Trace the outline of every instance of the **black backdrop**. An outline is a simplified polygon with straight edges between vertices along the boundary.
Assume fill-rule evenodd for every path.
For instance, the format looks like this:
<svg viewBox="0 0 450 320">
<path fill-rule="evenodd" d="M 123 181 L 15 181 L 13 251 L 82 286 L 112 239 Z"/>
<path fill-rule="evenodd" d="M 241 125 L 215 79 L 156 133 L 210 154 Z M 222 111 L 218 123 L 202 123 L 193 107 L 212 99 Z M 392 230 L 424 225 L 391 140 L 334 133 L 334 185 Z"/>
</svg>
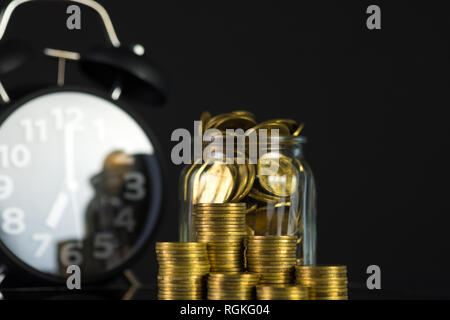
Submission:
<svg viewBox="0 0 450 320">
<path fill-rule="evenodd" d="M 111 1 L 101 1 L 109 11 L 122 43 L 143 43 L 152 58 L 159 63 L 171 78 L 171 94 L 169 102 L 163 107 L 135 106 L 137 111 L 149 124 L 161 142 L 168 165 L 167 177 L 169 201 L 153 240 L 177 240 L 177 200 L 179 167 L 170 163 L 170 135 L 174 129 L 182 127 L 192 130 L 193 122 L 204 109 L 215 114 L 235 109 L 249 109 L 260 119 L 287 117 L 306 122 L 305 134 L 309 139 L 307 158 L 315 173 L 319 198 L 318 229 L 318 258 L 320 263 L 348 264 L 351 282 L 365 287 L 367 265 L 375 264 L 381 266 L 383 290 L 425 296 L 448 296 L 450 263 L 448 173 L 449 128 L 445 110 L 449 106 L 450 30 L 449 8 L 440 1 L 233 1 L 172 1 Z M 45 4 L 24 6 L 16 12 L 7 34 L 28 38 L 35 47 L 45 46 L 82 52 L 105 38 L 99 21 L 92 11 L 82 9 L 82 31 L 67 31 L 65 5 Z M 39 58 L 31 64 L 4 79 L 4 86 L 10 90 L 30 84 L 54 84 L 56 80 L 56 62 L 45 58 Z M 153 282 L 156 276 L 156 263 L 151 244 L 146 254 L 135 266 L 138 275 L 144 282 Z M 376 3 L 382 8 L 382 30 L 370 31 L 365 27 L 366 7 Z M 72 62 L 67 69 L 67 82 L 72 85 L 89 83 Z"/>
</svg>

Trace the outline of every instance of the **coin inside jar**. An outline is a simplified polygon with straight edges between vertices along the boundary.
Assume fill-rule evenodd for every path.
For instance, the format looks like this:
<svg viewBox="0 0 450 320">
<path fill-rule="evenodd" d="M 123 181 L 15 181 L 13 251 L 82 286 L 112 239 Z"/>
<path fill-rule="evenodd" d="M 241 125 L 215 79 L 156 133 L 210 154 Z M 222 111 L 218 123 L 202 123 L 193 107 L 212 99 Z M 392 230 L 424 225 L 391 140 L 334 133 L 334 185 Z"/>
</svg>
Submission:
<svg viewBox="0 0 450 320">
<path fill-rule="evenodd" d="M 257 171 L 259 179 L 259 182 L 264 189 L 270 193 L 279 196 L 287 197 L 294 193 L 297 187 L 297 172 L 291 158 L 285 156 L 277 152 L 269 152 L 260 157 L 258 161 L 258 166 Z"/>
<path fill-rule="evenodd" d="M 204 202 L 213 203 L 220 203 L 228 201 L 231 197 L 234 186 L 233 172 L 230 166 L 215 162 L 210 163 L 204 163 L 197 172 L 194 180 L 193 189 L 193 199 L 194 203 Z"/>
</svg>

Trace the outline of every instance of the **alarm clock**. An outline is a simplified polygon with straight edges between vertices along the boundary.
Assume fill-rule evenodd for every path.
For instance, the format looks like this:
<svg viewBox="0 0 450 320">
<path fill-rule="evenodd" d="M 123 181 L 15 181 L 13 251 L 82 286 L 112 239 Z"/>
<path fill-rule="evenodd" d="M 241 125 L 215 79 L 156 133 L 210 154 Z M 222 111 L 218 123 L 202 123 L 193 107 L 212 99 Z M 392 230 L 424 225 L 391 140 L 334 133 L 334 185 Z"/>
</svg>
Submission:
<svg viewBox="0 0 450 320">
<path fill-rule="evenodd" d="M 0 14 L 0 256 L 0 264 L 6 266 L 5 285 L 27 279 L 26 285 L 37 283 L 64 283 L 68 275 L 67 266 L 78 265 L 84 284 L 108 280 L 122 272 L 142 251 L 153 232 L 162 206 L 163 190 L 162 166 L 157 142 L 148 127 L 134 114 L 128 103 L 135 100 L 152 105 L 161 104 L 167 96 L 167 85 L 159 70 L 145 56 L 143 47 L 139 45 L 128 47 L 121 45 L 107 11 L 97 2 L 90 0 L 64 1 L 84 5 L 96 11 L 104 24 L 110 45 L 82 53 L 46 48 L 43 54 L 58 59 L 58 77 L 57 86 L 37 91 L 15 100 L 9 95 L 1 77 L 12 72 L 30 60 L 34 51 L 21 39 L 2 39 L 12 14 L 19 5 L 39 0 L 12 0 Z M 65 61 L 75 61 L 88 76 L 110 90 L 105 92 L 89 88 L 65 86 Z M 8 277 L 15 280 L 8 283 Z"/>
</svg>

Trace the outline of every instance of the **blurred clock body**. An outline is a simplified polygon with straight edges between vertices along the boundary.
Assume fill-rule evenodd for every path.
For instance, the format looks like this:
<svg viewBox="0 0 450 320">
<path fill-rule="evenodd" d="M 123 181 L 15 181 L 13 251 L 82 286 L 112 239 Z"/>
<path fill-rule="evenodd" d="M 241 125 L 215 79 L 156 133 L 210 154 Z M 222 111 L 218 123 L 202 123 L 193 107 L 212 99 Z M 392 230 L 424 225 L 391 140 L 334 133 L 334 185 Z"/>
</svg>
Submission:
<svg viewBox="0 0 450 320">
<path fill-rule="evenodd" d="M 68 265 L 79 265 L 85 279 L 94 279 L 107 276 L 121 269 L 139 252 L 150 235 L 158 216 L 162 199 L 162 177 L 155 144 L 148 131 L 132 116 L 115 102 L 98 94 L 76 89 L 65 88 L 45 91 L 24 99 L 14 104 L 0 122 L 0 246 L 7 258 L 30 272 L 51 280 L 64 280 Z"/>
</svg>

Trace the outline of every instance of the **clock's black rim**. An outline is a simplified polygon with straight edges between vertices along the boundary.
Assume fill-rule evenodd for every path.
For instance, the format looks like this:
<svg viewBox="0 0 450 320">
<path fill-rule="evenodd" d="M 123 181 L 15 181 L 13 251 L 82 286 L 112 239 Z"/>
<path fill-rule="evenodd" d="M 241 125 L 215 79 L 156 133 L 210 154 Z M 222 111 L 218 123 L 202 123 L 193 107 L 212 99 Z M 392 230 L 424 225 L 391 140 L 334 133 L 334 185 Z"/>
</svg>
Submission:
<svg viewBox="0 0 450 320">
<path fill-rule="evenodd" d="M 102 91 L 80 86 L 66 86 L 62 87 L 51 87 L 38 90 L 32 93 L 28 94 L 9 105 L 5 111 L 0 112 L 0 128 L 7 118 L 24 104 L 38 97 L 48 94 L 60 92 L 75 92 L 89 94 L 103 99 L 115 105 L 131 117 L 142 129 L 155 150 L 153 165 L 160 170 L 155 170 L 157 177 L 152 177 L 158 180 L 161 187 L 159 191 L 159 199 L 151 199 L 159 202 L 153 207 L 156 207 L 154 216 L 149 213 L 149 219 L 139 239 L 127 258 L 119 265 L 112 269 L 96 275 L 82 277 L 82 282 L 86 284 L 93 284 L 108 280 L 119 274 L 133 263 L 143 253 L 150 241 L 160 218 L 165 202 L 166 187 L 163 177 L 166 168 L 165 164 L 162 160 L 161 148 L 155 136 L 148 126 L 133 110 L 127 103 L 121 100 L 117 101 L 111 99 Z M 39 271 L 26 263 L 20 259 L 0 240 L 0 256 L 5 260 L 0 262 L 8 266 L 19 267 L 25 277 L 31 276 L 57 284 L 62 284 L 66 282 L 67 278 L 62 276 L 55 275 Z"/>
</svg>

